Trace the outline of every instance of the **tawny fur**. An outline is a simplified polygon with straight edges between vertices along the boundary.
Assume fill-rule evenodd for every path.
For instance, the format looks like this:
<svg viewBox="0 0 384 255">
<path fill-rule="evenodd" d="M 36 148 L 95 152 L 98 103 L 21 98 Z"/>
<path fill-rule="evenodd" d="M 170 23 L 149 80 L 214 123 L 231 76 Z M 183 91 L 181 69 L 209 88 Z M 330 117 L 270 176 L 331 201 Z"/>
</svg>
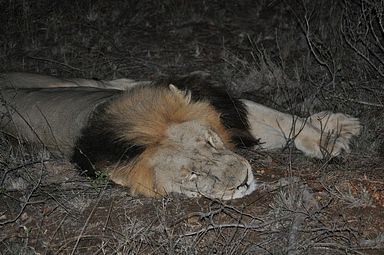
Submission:
<svg viewBox="0 0 384 255">
<path fill-rule="evenodd" d="M 157 197 L 165 195 L 162 189 L 157 187 L 160 186 L 155 180 L 155 174 L 152 169 L 149 165 L 147 161 L 152 156 L 156 149 L 157 148 L 148 148 L 144 153 L 134 160 L 126 165 L 111 167 L 107 170 L 109 173 L 110 179 L 114 181 L 114 182 L 123 186 L 130 187 L 130 192 L 132 195 L 136 195 L 140 194 L 149 197 Z"/>
</svg>

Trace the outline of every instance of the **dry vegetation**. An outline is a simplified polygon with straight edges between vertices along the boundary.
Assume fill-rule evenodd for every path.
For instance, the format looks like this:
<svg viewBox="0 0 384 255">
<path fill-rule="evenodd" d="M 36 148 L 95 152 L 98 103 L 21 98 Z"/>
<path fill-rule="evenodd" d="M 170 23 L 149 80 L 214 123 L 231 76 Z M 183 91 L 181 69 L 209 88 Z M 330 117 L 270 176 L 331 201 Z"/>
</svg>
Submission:
<svg viewBox="0 0 384 255">
<path fill-rule="evenodd" d="M 0 72 L 17 71 L 37 72 L 62 76 L 107 79 L 125 77 L 140 79 L 152 79 L 165 74 L 184 74 L 198 69 L 209 73 L 234 93 L 285 111 L 303 115 L 321 110 L 340 111 L 359 117 L 364 125 L 363 134 L 353 141 L 353 154 L 329 161 L 312 160 L 289 148 L 276 153 L 240 151 L 253 165 L 256 176 L 263 184 L 260 189 L 247 198 L 224 203 L 207 199 L 189 199 L 172 195 L 162 199 L 154 199 L 130 197 L 125 189 L 109 183 L 103 176 L 90 180 L 80 176 L 68 162 L 52 158 L 45 152 L 37 153 L 32 147 L 12 147 L 5 138 L 0 140 L 0 254 L 328 254 L 384 254 L 384 151 L 383 140 L 384 22 L 383 0 L 321 1 L 251 1 L 189 1 L 177 0 L 155 1 L 97 1 L 0 0 Z"/>
</svg>

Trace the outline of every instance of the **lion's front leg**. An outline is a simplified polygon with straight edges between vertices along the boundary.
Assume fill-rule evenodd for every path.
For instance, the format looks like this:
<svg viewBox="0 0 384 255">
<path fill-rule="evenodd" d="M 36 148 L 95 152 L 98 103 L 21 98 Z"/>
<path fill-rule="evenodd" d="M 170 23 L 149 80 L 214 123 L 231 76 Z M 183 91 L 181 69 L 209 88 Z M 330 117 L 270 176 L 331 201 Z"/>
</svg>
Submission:
<svg viewBox="0 0 384 255">
<path fill-rule="evenodd" d="M 307 119 L 288 114 L 283 113 L 248 100 L 241 100 L 246 104 L 248 112 L 248 117 L 250 124 L 251 133 L 257 138 L 261 139 L 262 144 L 265 149 L 273 149 L 282 148 L 292 141 L 296 148 L 302 151 L 308 156 L 318 158 L 323 158 L 329 156 L 333 157 L 338 155 L 343 151 L 349 152 L 349 142 L 351 137 L 358 134 L 360 130 L 360 124 L 358 120 L 342 114 L 329 114 L 326 116 L 331 116 L 327 125 L 323 125 L 324 128 L 319 127 L 323 124 L 317 120 L 325 114 L 314 115 Z M 343 122 L 344 127 L 340 127 Z M 336 131 L 339 127 L 339 132 Z"/>
</svg>

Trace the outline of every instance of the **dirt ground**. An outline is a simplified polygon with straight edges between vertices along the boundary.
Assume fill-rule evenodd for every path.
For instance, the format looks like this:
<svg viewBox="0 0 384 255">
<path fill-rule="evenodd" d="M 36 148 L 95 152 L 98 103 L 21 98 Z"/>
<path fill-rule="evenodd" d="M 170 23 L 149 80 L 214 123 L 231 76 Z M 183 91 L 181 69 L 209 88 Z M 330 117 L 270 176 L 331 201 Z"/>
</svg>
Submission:
<svg viewBox="0 0 384 255">
<path fill-rule="evenodd" d="M 251 99 L 278 109 L 303 116 L 324 110 L 346 113 L 360 118 L 363 126 L 362 134 L 352 141 L 352 152 L 330 160 L 317 160 L 308 158 L 292 148 L 271 152 L 239 148 L 238 153 L 247 158 L 252 166 L 260 187 L 246 198 L 223 202 L 206 198 L 192 199 L 172 194 L 161 199 L 131 197 L 127 189 L 113 184 L 103 177 L 91 179 L 79 175 L 78 170 L 68 162 L 32 148 L 11 146 L 4 137 L 0 141 L 0 254 L 324 254 L 384 254 L 384 204 L 383 113 L 384 41 L 375 35 L 384 34 L 381 23 L 383 11 L 382 4 L 354 1 L 347 3 L 328 1 L 110 1 L 0 1 L 0 24 L 0 72 L 18 71 L 33 72 L 69 77 L 108 79 L 126 77 L 148 81 L 166 75 L 204 71 L 235 95 Z"/>
</svg>

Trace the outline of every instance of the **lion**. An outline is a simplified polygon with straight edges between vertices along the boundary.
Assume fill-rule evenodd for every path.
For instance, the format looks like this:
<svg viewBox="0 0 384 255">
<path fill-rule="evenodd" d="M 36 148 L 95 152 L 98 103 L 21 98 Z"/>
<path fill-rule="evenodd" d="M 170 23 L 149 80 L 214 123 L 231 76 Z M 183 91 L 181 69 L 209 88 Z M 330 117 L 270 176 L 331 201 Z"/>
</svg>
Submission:
<svg viewBox="0 0 384 255">
<path fill-rule="evenodd" d="M 316 158 L 335 157 L 344 152 L 350 152 L 350 139 L 360 133 L 361 126 L 358 119 L 341 113 L 321 112 L 306 118 L 286 114 L 248 100 L 235 98 L 224 89 L 198 75 L 189 75 L 153 82 L 124 79 L 108 81 L 85 79 L 61 79 L 46 75 L 23 73 L 3 74 L 0 81 L 2 104 L 1 108 L 2 116 L 0 122 L 3 132 L 19 141 L 31 144 L 40 144 L 53 153 L 62 155 L 69 159 L 85 173 L 92 176 L 98 171 L 105 171 L 113 182 L 129 188 L 132 195 L 142 195 L 150 197 L 160 197 L 170 193 L 180 193 L 190 197 L 203 196 L 226 200 L 240 198 L 252 193 L 258 185 L 248 161 L 233 151 L 237 147 L 262 147 L 269 150 L 283 148 L 290 142 L 298 149 L 308 156 Z"/>
</svg>

